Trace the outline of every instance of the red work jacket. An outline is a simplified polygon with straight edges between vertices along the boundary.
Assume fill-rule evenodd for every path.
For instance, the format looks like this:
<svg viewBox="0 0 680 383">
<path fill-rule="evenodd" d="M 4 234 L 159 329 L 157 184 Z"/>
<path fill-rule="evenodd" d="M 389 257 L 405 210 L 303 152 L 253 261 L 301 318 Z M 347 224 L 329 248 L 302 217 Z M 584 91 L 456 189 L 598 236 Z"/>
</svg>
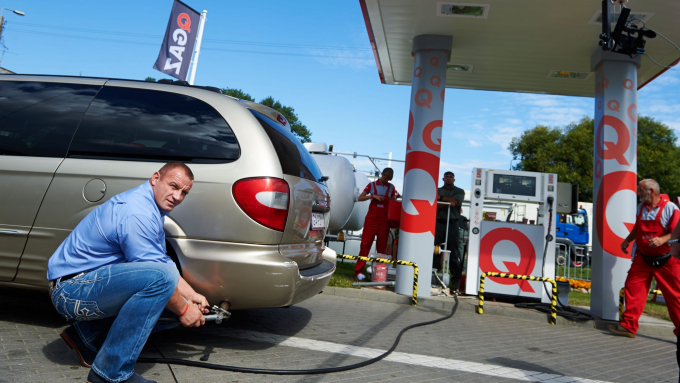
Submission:
<svg viewBox="0 0 680 383">
<path fill-rule="evenodd" d="M 662 225 L 661 220 L 662 214 L 665 206 L 669 201 L 663 198 L 658 205 L 659 209 L 654 220 L 642 220 L 642 214 L 645 207 L 641 206 L 640 211 L 637 217 L 636 226 L 636 238 L 637 250 L 642 254 L 649 256 L 657 256 L 667 254 L 671 249 L 668 243 L 658 247 L 651 247 L 649 244 L 650 240 L 655 237 L 660 237 L 669 233 L 666 228 Z"/>
<path fill-rule="evenodd" d="M 387 225 L 387 221 L 390 201 L 392 196 L 395 194 L 395 186 L 388 182 L 386 186 L 379 183 L 379 179 L 367 185 L 364 191 L 365 191 L 373 195 L 381 195 L 385 198 L 381 201 L 378 201 L 372 198 L 370 203 L 368 212 L 366 216 L 366 223 L 377 224 L 383 224 Z M 379 193 L 380 189 L 384 189 L 384 193 Z"/>
</svg>

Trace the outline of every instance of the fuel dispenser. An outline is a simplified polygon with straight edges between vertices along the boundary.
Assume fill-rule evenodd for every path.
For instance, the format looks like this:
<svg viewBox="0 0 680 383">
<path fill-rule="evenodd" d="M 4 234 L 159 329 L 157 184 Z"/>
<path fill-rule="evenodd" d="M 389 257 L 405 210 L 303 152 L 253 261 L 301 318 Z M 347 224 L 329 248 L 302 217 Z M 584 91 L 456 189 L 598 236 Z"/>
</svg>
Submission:
<svg viewBox="0 0 680 383">
<path fill-rule="evenodd" d="M 474 168 L 472 174 L 469 241 L 466 283 L 466 292 L 471 295 L 479 292 L 479 279 L 482 272 L 494 272 L 551 278 L 555 278 L 555 239 L 557 183 L 557 175 L 544 173 Z M 484 201 L 528 202 L 537 204 L 538 216 L 536 224 L 492 221 L 484 218 Z M 501 278 L 487 278 L 484 292 L 504 295 L 537 298 L 546 303 L 550 303 L 550 297 L 541 282 Z"/>
</svg>

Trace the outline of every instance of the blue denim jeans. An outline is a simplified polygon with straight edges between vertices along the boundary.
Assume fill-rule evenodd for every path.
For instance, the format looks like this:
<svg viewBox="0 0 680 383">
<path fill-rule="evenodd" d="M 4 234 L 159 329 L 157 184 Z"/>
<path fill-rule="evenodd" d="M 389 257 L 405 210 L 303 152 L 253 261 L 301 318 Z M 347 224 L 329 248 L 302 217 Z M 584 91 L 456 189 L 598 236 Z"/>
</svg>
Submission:
<svg viewBox="0 0 680 383">
<path fill-rule="evenodd" d="M 73 325 L 86 346 L 98 353 L 92 368 L 98 375 L 113 383 L 124 381 L 133 374 L 136 361 L 150 333 L 177 326 L 179 322 L 157 322 L 163 311 L 165 315 L 175 315 L 164 308 L 175 290 L 179 279 L 179 274 L 174 264 L 168 264 L 153 262 L 135 262 L 116 264 L 102 267 L 65 281 L 57 280 L 51 296 L 52 302 L 59 313 L 67 319 L 78 321 Z"/>
</svg>

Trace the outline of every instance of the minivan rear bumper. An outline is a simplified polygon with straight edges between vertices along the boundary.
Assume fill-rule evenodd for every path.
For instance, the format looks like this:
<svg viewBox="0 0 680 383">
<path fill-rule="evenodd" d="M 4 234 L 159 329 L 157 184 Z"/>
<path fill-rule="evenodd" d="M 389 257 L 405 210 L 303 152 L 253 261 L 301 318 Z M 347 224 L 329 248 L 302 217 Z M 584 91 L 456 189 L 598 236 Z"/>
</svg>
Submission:
<svg viewBox="0 0 680 383">
<path fill-rule="evenodd" d="M 336 267 L 336 252 L 326 247 L 321 256 L 321 263 L 313 268 L 302 270 L 302 275 L 296 263 L 281 254 L 278 245 L 260 245 L 177 238 L 166 238 L 175 251 L 181 266 L 183 278 L 198 292 L 206 297 L 211 305 L 218 305 L 223 301 L 229 301 L 231 309 L 267 308 L 288 306 L 305 300 L 319 293 L 328 283 Z"/>
</svg>

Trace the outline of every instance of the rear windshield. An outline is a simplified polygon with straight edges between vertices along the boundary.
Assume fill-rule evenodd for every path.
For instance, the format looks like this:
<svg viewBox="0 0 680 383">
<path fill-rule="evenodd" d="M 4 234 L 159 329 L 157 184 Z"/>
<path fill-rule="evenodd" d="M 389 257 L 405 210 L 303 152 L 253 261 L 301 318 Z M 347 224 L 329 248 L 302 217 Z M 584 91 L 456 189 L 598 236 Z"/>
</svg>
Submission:
<svg viewBox="0 0 680 383">
<path fill-rule="evenodd" d="M 274 147 L 280 162 L 284 174 L 295 176 L 311 180 L 317 182 L 321 182 L 322 174 L 316 163 L 307 150 L 297 138 L 290 132 L 266 116 L 256 111 L 249 109 L 252 114 L 256 117 L 269 137 Z"/>
</svg>

